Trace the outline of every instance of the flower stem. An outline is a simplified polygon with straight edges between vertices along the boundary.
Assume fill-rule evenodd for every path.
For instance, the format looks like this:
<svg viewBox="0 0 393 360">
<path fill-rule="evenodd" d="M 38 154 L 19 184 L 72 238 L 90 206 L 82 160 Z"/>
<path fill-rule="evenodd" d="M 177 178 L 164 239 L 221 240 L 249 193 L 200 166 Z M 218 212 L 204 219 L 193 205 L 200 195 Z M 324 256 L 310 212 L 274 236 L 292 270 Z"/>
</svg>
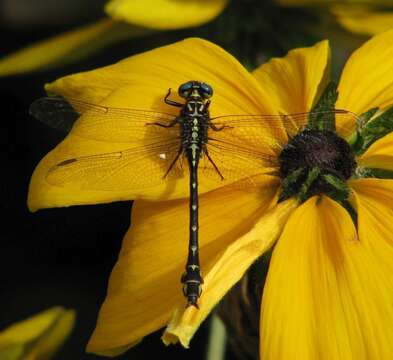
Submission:
<svg viewBox="0 0 393 360">
<path fill-rule="evenodd" d="M 224 360 L 225 356 L 226 342 L 227 339 L 225 327 L 221 319 L 215 314 L 213 314 L 210 321 L 210 327 L 206 360 Z"/>
</svg>

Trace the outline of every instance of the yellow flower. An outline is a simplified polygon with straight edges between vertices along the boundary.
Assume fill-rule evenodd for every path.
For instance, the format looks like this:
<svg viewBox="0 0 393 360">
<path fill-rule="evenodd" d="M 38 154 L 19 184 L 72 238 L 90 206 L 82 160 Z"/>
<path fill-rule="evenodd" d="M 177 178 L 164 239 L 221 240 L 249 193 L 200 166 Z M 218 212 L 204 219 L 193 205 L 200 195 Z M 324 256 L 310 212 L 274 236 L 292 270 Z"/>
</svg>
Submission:
<svg viewBox="0 0 393 360">
<path fill-rule="evenodd" d="M 41 312 L 27 319 L 14 324 L 0 332 L 0 358 L 4 360 L 48 360 L 52 358 L 56 352 L 62 345 L 71 332 L 75 321 L 75 311 L 71 310 L 67 310 L 61 307 L 54 307 Z"/>
<path fill-rule="evenodd" d="M 67 182 L 61 187 L 51 186 L 45 176 L 54 164 L 79 156 L 117 151 L 124 148 L 124 144 L 83 139 L 77 131 L 90 121 L 86 111 L 68 137 L 41 161 L 32 177 L 28 203 L 32 210 L 48 207 L 98 203 L 136 198 L 131 219 L 132 226 L 125 236 L 121 253 L 110 278 L 107 296 L 99 315 L 97 326 L 87 347 L 89 352 L 112 356 L 123 352 L 148 334 L 166 325 L 162 340 L 167 344 L 179 341 L 186 348 L 200 324 L 230 288 L 240 279 L 251 264 L 275 244 L 264 292 L 261 313 L 261 358 L 265 360 L 310 359 L 392 359 L 393 353 L 390 343 L 393 336 L 393 261 L 391 208 L 388 203 L 393 200 L 393 180 L 373 178 L 354 178 L 347 182 L 351 191 L 350 203 L 357 213 L 357 230 L 349 213 L 340 203 L 325 195 L 311 196 L 300 205 L 292 198 L 277 204 L 277 193 L 283 184 L 279 176 L 263 174 L 256 187 L 244 191 L 218 186 L 200 174 L 200 249 L 204 281 L 198 309 L 191 307 L 186 308 L 179 281 L 186 257 L 186 226 L 188 218 L 188 200 L 187 183 L 181 181 L 169 182 L 146 190 L 134 188 L 114 192 L 82 190 L 83 179 Z M 48 92 L 97 104 L 169 112 L 162 100 L 166 90 L 192 79 L 200 79 L 210 84 L 215 90 L 211 106 L 212 115 L 300 113 L 312 110 L 329 80 L 330 49 L 326 40 L 312 47 L 293 50 L 286 57 L 273 59 L 250 74 L 232 57 L 217 46 L 199 39 L 190 39 L 129 58 L 111 66 L 62 78 L 46 86 Z M 393 104 L 393 30 L 375 37 L 352 54 L 342 73 L 336 107 L 361 114 L 377 106 L 382 113 Z M 392 152 L 393 136 L 389 134 L 374 142 L 357 160 L 358 166 L 393 170 Z M 355 128 L 355 118 L 349 116 L 346 123 L 337 117 L 338 132 Z M 286 135 L 279 126 L 274 133 L 276 143 L 282 143 Z M 268 129 L 261 125 L 261 136 L 268 136 Z M 142 146 L 145 140 L 139 136 L 135 143 Z M 123 177 L 134 176 L 131 169 Z"/>
<path fill-rule="evenodd" d="M 17 74 L 44 69 L 78 60 L 100 49 L 119 41 L 152 33 L 157 30 L 170 30 L 191 27 L 203 24 L 210 21 L 221 13 L 227 5 L 228 0 L 189 0 L 185 1 L 171 0 L 109 0 L 105 7 L 105 11 L 109 17 L 98 21 L 38 42 L 0 59 L 0 76 Z"/>
<path fill-rule="evenodd" d="M 389 11 L 389 7 L 384 11 L 374 7 L 369 5 L 338 5 L 332 6 L 331 11 L 336 17 L 337 21 L 346 29 L 354 33 L 369 36 L 383 32 L 393 28 L 393 11 Z M 392 2 L 386 4 L 392 6 Z"/>
<path fill-rule="evenodd" d="M 393 12 L 391 10 L 393 2 L 388 0 L 349 0 L 345 1 L 325 0 L 277 0 L 278 3 L 285 6 L 313 6 L 315 7 L 326 6 L 330 7 L 331 13 L 335 16 L 338 23 L 351 32 L 368 36 L 377 34 L 393 28 Z M 386 7 L 386 10 L 381 10 Z"/>
</svg>

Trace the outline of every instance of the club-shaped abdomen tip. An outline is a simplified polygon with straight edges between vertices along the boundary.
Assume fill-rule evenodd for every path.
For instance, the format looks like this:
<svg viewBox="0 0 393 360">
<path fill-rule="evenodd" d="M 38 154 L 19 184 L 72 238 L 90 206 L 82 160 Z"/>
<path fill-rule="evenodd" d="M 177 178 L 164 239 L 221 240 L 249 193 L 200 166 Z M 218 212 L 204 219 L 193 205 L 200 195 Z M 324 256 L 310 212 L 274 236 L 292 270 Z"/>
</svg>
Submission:
<svg viewBox="0 0 393 360">
<path fill-rule="evenodd" d="M 191 307 L 189 306 L 193 306 L 197 309 L 199 309 L 198 302 L 198 296 L 194 295 L 189 295 L 187 298 L 187 303 L 186 308 Z"/>
<path fill-rule="evenodd" d="M 203 281 L 200 277 L 199 273 L 198 275 L 198 279 L 193 279 L 193 277 L 197 274 L 189 274 L 185 273 L 182 278 L 183 286 L 183 291 L 184 295 L 187 299 L 187 306 L 185 307 L 193 306 L 197 308 L 198 310 L 198 300 L 202 292 L 201 282 Z"/>
</svg>

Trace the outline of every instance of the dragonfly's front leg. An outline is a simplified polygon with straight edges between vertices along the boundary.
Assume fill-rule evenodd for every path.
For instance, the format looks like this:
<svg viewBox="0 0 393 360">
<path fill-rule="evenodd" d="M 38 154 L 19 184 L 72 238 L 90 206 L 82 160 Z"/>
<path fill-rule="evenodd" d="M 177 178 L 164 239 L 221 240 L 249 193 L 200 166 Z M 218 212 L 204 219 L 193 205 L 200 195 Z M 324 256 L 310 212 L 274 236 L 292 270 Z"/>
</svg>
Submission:
<svg viewBox="0 0 393 360">
<path fill-rule="evenodd" d="M 176 118 L 172 120 L 169 124 L 164 124 L 156 122 L 152 123 L 147 123 L 144 125 L 154 125 L 159 126 L 165 128 L 170 128 L 174 126 L 180 122 L 180 117 L 176 117 Z"/>
<path fill-rule="evenodd" d="M 177 107 L 183 107 L 183 104 L 177 102 L 169 99 L 170 93 L 171 95 L 171 87 L 170 89 L 169 87 L 168 92 L 164 99 L 164 102 L 169 105 Z"/>
</svg>

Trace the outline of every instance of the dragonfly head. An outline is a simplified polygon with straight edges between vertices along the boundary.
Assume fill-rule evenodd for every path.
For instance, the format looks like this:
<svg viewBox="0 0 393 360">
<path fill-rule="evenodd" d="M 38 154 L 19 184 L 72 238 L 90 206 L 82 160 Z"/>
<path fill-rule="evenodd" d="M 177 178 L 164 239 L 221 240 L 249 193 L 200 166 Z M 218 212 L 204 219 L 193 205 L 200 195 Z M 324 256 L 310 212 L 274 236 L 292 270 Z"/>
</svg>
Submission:
<svg viewBox="0 0 393 360">
<path fill-rule="evenodd" d="M 201 99 L 205 100 L 208 99 L 213 95 L 213 91 L 212 87 L 208 84 L 203 82 L 197 81 L 189 81 L 179 86 L 178 93 L 180 97 L 187 99 Z"/>
</svg>

